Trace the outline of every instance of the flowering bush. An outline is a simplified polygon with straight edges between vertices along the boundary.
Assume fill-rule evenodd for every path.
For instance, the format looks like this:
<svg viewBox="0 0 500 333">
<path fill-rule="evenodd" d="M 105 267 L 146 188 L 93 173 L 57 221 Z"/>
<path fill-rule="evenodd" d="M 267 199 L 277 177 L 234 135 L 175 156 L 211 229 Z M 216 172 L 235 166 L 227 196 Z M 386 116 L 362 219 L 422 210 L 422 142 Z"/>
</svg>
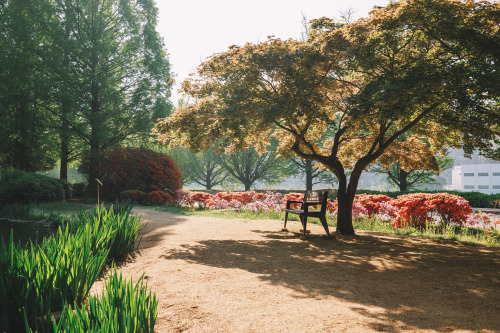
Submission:
<svg viewBox="0 0 500 333">
<path fill-rule="evenodd" d="M 458 196 L 445 193 L 436 193 L 432 194 L 418 193 L 399 196 L 396 200 L 391 202 L 393 206 L 399 209 L 396 218 L 390 221 L 394 228 L 400 228 L 404 226 L 410 225 L 420 229 L 424 228 L 432 219 L 430 213 L 435 212 L 441 217 L 441 222 L 445 224 L 455 223 L 453 224 L 464 225 L 468 217 L 472 210 L 467 201 Z"/>
<path fill-rule="evenodd" d="M 203 192 L 193 192 L 182 190 L 178 191 L 179 205 L 184 206 L 214 209 L 226 209 L 245 210 L 255 212 L 262 210 L 267 212 L 272 211 L 280 211 L 281 209 L 280 205 L 281 193 L 277 192 L 257 193 L 253 191 L 243 192 L 220 192 L 214 195 Z"/>
<path fill-rule="evenodd" d="M 120 200 L 130 200 L 130 201 L 139 203 L 143 201 L 146 196 L 146 193 L 142 191 L 138 190 L 126 190 L 128 191 L 124 191 L 120 192 L 119 197 Z"/>
<path fill-rule="evenodd" d="M 379 217 L 384 220 L 391 220 L 391 225 L 395 228 L 401 228 L 407 226 L 411 226 L 422 229 L 429 223 L 436 222 L 435 214 L 442 223 L 466 226 L 490 226 L 494 224 L 494 220 L 492 214 L 471 214 L 472 210 L 468 202 L 459 196 L 443 193 L 424 194 L 423 192 L 399 196 L 396 200 L 384 195 L 372 195 L 364 194 L 356 195 L 351 215 L 355 218 L 366 215 Z M 264 193 L 257 193 L 253 191 L 243 192 L 220 192 L 214 195 L 202 192 L 179 191 L 179 205 L 195 206 L 212 209 L 230 209 L 257 212 L 281 211 L 286 205 L 287 200 L 302 201 L 305 194 L 299 193 L 290 193 L 283 196 L 279 193 L 268 192 Z M 338 202 L 327 200 L 327 209 L 331 215 L 337 215 Z M 292 204 L 292 208 L 299 208 L 301 204 Z"/>
<path fill-rule="evenodd" d="M 173 199 L 169 194 L 162 191 L 152 191 L 146 195 L 143 201 L 144 204 L 149 205 L 161 205 L 166 203 L 170 205 L 173 201 Z"/>
<path fill-rule="evenodd" d="M 367 212 L 368 216 L 378 215 L 381 208 L 381 204 L 386 203 L 393 199 L 385 195 L 376 195 L 364 194 L 360 194 L 355 196 L 354 202 L 365 208 Z M 384 207 L 387 208 L 387 206 Z"/>
<path fill-rule="evenodd" d="M 297 201 L 302 201 L 304 196 L 304 194 L 302 193 L 289 193 L 284 195 L 281 201 L 284 208 L 286 205 L 288 200 Z M 301 205 L 302 204 L 291 204 L 290 208 L 296 209 L 300 209 Z"/>
<path fill-rule="evenodd" d="M 262 211 L 268 213 L 272 211 L 278 212 L 281 211 L 281 200 L 282 194 L 278 192 L 274 193 L 269 191 L 264 194 L 259 192 L 257 195 L 258 200 L 247 204 L 243 208 L 244 210 L 253 212 L 257 212 Z"/>
<path fill-rule="evenodd" d="M 164 154 L 147 149 L 139 148 L 116 148 L 105 152 L 97 157 L 97 163 L 94 167 L 98 177 L 104 184 L 101 188 L 101 195 L 106 198 L 114 199 L 119 197 L 119 193 L 128 190 L 139 190 L 147 193 L 158 190 L 175 194 L 181 187 L 182 175 L 172 158 Z"/>
<path fill-rule="evenodd" d="M 214 195 L 211 200 L 207 201 L 207 206 L 210 207 L 213 201 L 214 205 L 217 205 L 219 201 L 225 201 L 230 202 L 235 201 L 239 202 L 244 205 L 257 200 L 261 199 L 266 195 L 260 194 L 255 193 L 257 192 L 251 191 L 245 192 L 220 192 Z"/>
<path fill-rule="evenodd" d="M 495 222 L 495 215 L 493 214 L 484 213 L 480 212 L 476 212 L 478 213 L 473 213 L 468 216 L 466 222 L 465 221 L 465 226 L 470 227 L 482 227 L 493 226 L 496 224 L 500 224 L 500 220 Z"/>
<path fill-rule="evenodd" d="M 356 218 L 367 214 L 369 210 L 357 202 L 355 202 L 357 201 L 353 202 L 352 213 L 353 218 Z M 337 215 L 338 205 L 337 200 L 336 200 L 332 202 L 328 199 L 327 206 L 327 210 L 329 211 L 332 216 Z"/>
</svg>

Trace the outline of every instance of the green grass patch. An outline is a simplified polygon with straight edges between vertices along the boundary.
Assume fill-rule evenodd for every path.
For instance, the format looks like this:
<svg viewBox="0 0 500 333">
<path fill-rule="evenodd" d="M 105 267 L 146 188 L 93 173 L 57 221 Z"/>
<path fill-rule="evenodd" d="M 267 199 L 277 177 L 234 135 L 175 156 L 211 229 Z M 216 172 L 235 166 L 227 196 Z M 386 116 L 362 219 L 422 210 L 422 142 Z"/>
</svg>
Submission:
<svg viewBox="0 0 500 333">
<path fill-rule="evenodd" d="M 284 220 L 284 212 L 268 212 L 262 211 L 254 212 L 248 211 L 224 210 L 220 210 L 200 209 L 183 207 L 171 206 L 161 206 L 159 207 L 154 207 L 155 210 L 162 212 L 167 212 L 175 214 L 179 214 L 189 216 L 201 216 L 222 218 L 231 219 L 265 220 Z M 290 214 L 288 220 L 291 221 L 299 221 L 298 216 L 294 214 Z"/>
</svg>

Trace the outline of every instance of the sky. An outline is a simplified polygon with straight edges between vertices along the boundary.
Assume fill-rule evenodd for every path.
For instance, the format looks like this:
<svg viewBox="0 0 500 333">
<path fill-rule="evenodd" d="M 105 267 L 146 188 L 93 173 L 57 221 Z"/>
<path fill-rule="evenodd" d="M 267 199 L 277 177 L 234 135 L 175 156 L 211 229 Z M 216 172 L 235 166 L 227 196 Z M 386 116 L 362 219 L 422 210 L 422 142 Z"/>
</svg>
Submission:
<svg viewBox="0 0 500 333">
<path fill-rule="evenodd" d="M 230 45 L 243 45 L 247 43 L 257 43 L 267 40 L 267 36 L 273 35 L 278 38 L 285 39 L 292 38 L 296 39 L 300 38 L 303 27 L 302 20 L 304 15 L 308 20 L 325 16 L 339 18 L 341 12 L 350 9 L 355 10 L 354 18 L 366 17 L 368 13 L 375 5 L 382 6 L 387 4 L 390 0 L 352 0 L 348 1 L 328 0 L 257 0 L 249 1 L 227 0 L 155 0 L 159 11 L 157 30 L 163 38 L 175 78 L 171 101 L 176 106 L 180 95 L 177 91 L 180 87 L 180 82 L 187 78 L 189 74 L 195 71 L 196 67 L 213 54 L 226 51 Z"/>
</svg>

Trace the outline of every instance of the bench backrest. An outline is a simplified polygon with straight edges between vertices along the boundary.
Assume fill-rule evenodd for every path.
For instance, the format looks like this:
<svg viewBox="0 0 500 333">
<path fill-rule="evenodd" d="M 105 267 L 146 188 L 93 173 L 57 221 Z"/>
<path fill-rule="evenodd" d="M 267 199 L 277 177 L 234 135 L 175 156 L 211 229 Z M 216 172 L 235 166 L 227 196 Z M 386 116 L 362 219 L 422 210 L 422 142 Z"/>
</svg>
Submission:
<svg viewBox="0 0 500 333">
<path fill-rule="evenodd" d="M 313 203 L 317 203 L 315 204 L 321 205 L 321 211 L 323 214 L 326 210 L 327 203 L 328 197 L 328 190 L 324 190 L 322 191 L 307 191 L 304 195 L 303 202 L 306 203 L 306 202 L 310 204 Z"/>
</svg>

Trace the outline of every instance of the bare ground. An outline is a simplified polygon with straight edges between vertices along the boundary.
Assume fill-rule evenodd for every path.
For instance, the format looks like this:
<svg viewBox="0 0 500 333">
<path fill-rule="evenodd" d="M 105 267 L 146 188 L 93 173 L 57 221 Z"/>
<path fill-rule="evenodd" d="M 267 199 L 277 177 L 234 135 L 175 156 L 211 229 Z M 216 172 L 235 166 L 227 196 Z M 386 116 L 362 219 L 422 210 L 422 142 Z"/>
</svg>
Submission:
<svg viewBox="0 0 500 333">
<path fill-rule="evenodd" d="M 323 238 L 324 231 L 321 226 L 309 225 L 312 232 L 307 241 L 298 238 L 299 222 L 291 222 L 289 233 L 281 232 L 282 223 L 278 221 L 255 221 L 181 216 L 142 208 L 134 210 L 148 223 L 144 231 L 139 251 L 131 260 L 120 267 L 123 276 L 136 279 L 145 272 L 148 285 L 159 297 L 159 313 L 155 329 L 159 332 L 382 332 L 500 332 L 500 249 L 483 246 L 420 238 L 406 237 L 363 231 L 352 237 L 338 237 L 334 242 Z M 97 281 L 93 288 L 94 293 L 102 289 L 102 281 Z"/>
</svg>

